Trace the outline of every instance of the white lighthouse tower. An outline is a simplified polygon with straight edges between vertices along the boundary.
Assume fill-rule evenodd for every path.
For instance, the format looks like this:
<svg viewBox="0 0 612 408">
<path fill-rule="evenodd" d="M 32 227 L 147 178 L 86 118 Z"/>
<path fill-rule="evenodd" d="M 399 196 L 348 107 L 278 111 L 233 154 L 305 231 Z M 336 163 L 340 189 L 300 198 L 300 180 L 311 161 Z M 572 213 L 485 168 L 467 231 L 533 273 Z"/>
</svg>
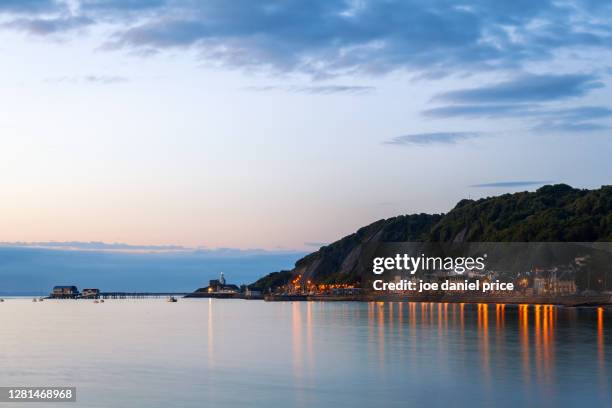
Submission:
<svg viewBox="0 0 612 408">
<path fill-rule="evenodd" d="M 219 280 L 220 285 L 224 286 L 226 283 L 226 282 L 223 272 L 221 272 Z"/>
</svg>

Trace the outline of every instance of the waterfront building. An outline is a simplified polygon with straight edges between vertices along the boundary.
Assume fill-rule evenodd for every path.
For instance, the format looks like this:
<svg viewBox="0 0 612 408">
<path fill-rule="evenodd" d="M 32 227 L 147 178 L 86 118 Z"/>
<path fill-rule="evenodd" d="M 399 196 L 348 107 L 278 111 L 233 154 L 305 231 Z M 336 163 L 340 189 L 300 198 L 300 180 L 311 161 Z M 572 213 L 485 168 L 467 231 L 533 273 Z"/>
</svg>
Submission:
<svg viewBox="0 0 612 408">
<path fill-rule="evenodd" d="M 78 296 L 79 294 L 78 290 L 76 286 L 55 286 L 52 291 L 51 296 L 53 298 L 74 298 Z"/>
<path fill-rule="evenodd" d="M 331 294 L 335 296 L 356 296 L 361 294 L 361 288 L 347 287 L 340 287 L 338 288 L 332 288 L 331 290 Z"/>
<path fill-rule="evenodd" d="M 209 286 L 206 288 L 204 288 L 205 292 L 214 293 L 220 292 L 225 293 L 236 293 L 240 292 L 240 288 L 236 285 L 232 284 L 227 284 L 223 273 L 221 273 L 219 279 L 214 279 L 209 281 Z"/>
<path fill-rule="evenodd" d="M 223 274 L 221 274 L 219 279 L 213 279 L 209 281 L 209 285 L 205 287 L 199 288 L 192 293 L 187 295 L 186 297 L 191 298 L 197 298 L 201 297 L 206 298 L 233 298 L 238 296 L 241 292 L 241 288 L 236 285 L 232 284 L 227 284 L 225 278 Z M 255 296 L 254 294 L 250 296 Z"/>
<path fill-rule="evenodd" d="M 246 297 L 258 297 L 263 295 L 262 291 L 257 289 L 252 289 L 247 286 L 245 289 L 245 293 L 244 291 Z"/>
<path fill-rule="evenodd" d="M 100 294 L 100 290 L 96 288 L 87 288 L 82 290 L 81 295 L 82 298 L 98 298 Z"/>
<path fill-rule="evenodd" d="M 575 294 L 577 290 L 575 282 L 572 280 L 560 280 L 553 276 L 549 278 L 544 278 L 538 277 L 534 278 L 533 289 L 536 294 L 541 294 L 568 295 Z"/>
<path fill-rule="evenodd" d="M 557 280 L 552 283 L 552 287 L 553 293 L 558 294 L 575 294 L 577 290 L 575 282 L 572 280 Z"/>
</svg>

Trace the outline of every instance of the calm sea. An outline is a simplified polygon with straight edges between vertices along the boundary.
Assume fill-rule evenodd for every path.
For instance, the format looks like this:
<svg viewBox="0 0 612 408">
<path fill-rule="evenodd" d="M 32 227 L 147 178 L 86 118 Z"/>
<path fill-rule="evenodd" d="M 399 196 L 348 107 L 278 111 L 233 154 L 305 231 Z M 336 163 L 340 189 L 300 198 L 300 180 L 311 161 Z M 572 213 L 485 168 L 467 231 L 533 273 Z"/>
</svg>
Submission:
<svg viewBox="0 0 612 408">
<path fill-rule="evenodd" d="M 140 300 L 109 300 L 102 304 L 69 300 L 34 303 L 29 299 L 9 299 L 0 304 L 0 386 L 77 386 L 77 403 L 63 404 L 69 407 L 441 407 L 612 407 L 612 312 L 601 309 L 570 309 L 553 307 L 399 303 L 342 303 L 278 302 L 197 299 L 168 303 L 162 299 Z"/>
</svg>

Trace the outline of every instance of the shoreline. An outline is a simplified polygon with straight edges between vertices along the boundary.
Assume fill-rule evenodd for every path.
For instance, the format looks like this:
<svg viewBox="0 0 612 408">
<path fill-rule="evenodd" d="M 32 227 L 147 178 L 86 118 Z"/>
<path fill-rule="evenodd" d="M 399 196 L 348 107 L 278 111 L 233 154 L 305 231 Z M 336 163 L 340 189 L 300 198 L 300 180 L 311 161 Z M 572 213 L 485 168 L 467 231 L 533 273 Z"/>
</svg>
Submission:
<svg viewBox="0 0 612 408">
<path fill-rule="evenodd" d="M 269 302 L 288 301 L 346 301 L 369 302 L 392 302 L 443 303 L 495 304 L 534 305 L 555 305 L 569 307 L 587 307 L 608 306 L 612 306 L 612 295 L 595 295 L 589 296 L 579 295 L 557 296 L 480 296 L 453 294 L 455 295 L 443 294 L 413 295 L 399 294 L 374 295 L 366 295 L 346 296 L 291 295 L 265 295 L 264 300 Z"/>
<path fill-rule="evenodd" d="M 612 294 L 608 293 L 587 295 L 576 294 L 572 295 L 497 295 L 493 294 L 477 296 L 473 294 L 436 292 L 409 294 L 411 293 L 367 293 L 344 295 L 290 294 L 252 294 L 224 292 L 161 293 L 145 292 L 113 292 L 111 293 L 102 293 L 98 296 L 82 297 L 67 296 L 63 297 L 51 296 L 33 296 L 35 298 L 61 300 L 134 299 L 157 298 L 172 296 L 180 297 L 184 299 L 224 299 L 263 300 L 267 302 L 285 302 L 302 301 L 325 302 L 397 302 L 493 304 L 536 305 L 555 305 L 567 307 L 587 307 L 612 306 Z M 27 295 L 15 296 L 15 298 L 26 298 L 33 297 Z M 8 299 L 14 296 L 4 296 Z"/>
</svg>

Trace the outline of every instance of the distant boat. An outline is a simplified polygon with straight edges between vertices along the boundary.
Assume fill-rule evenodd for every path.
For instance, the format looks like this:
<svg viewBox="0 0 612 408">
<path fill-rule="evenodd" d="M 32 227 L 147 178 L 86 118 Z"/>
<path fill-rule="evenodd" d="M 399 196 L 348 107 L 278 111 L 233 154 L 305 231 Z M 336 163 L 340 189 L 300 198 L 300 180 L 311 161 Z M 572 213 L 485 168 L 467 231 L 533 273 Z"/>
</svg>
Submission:
<svg viewBox="0 0 612 408">
<path fill-rule="evenodd" d="M 168 296 L 167 302 L 171 302 L 172 303 L 177 302 L 177 300 L 174 296 L 170 296 L 169 298 Z"/>
<path fill-rule="evenodd" d="M 0 299 L 0 303 L 5 301 L 4 300 L 4 299 Z"/>
<path fill-rule="evenodd" d="M 94 303 L 101 303 L 97 300 L 94 300 L 93 304 Z"/>
<path fill-rule="evenodd" d="M 37 302 L 37 300 L 38 299 L 34 298 L 33 297 L 32 302 Z"/>
<path fill-rule="evenodd" d="M 41 298 L 38 299 L 39 302 L 41 302 L 45 299 L 41 297 Z"/>
<path fill-rule="evenodd" d="M 105 302 L 104 299 L 100 299 L 100 303 L 104 303 Z"/>
</svg>

